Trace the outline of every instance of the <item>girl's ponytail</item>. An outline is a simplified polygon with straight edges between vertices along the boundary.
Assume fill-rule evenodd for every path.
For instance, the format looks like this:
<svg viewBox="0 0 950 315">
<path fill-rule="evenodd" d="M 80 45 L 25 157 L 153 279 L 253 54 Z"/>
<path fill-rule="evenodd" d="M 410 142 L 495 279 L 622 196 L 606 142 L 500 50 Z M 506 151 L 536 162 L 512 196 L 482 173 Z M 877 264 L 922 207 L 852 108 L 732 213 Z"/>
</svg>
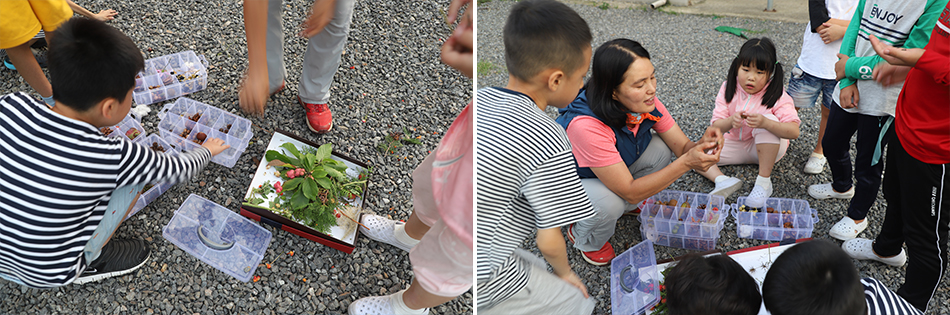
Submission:
<svg viewBox="0 0 950 315">
<path fill-rule="evenodd" d="M 784 75 L 782 66 L 780 62 L 776 61 L 772 73 L 771 79 L 767 88 L 766 92 L 763 97 L 763 105 L 770 109 L 774 106 L 781 97 L 784 92 Z"/>
</svg>

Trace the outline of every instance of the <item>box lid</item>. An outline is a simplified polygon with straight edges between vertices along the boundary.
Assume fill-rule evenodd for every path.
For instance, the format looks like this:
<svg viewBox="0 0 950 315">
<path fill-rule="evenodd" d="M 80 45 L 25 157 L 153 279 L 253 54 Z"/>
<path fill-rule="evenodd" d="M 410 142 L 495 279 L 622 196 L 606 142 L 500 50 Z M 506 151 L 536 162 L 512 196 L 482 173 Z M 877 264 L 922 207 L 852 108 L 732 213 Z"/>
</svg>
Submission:
<svg viewBox="0 0 950 315">
<path fill-rule="evenodd" d="M 190 254 L 216 268 L 244 282 L 249 281 L 260 263 L 272 237 L 271 233 L 254 222 L 249 220 L 230 210 L 192 193 L 183 203 L 169 222 L 163 229 L 163 237 Z"/>
<path fill-rule="evenodd" d="M 660 299 L 659 280 L 653 244 L 651 240 L 645 240 L 616 257 L 611 262 L 611 273 L 610 277 L 611 295 L 611 309 L 613 314 L 626 315 L 639 314 L 658 303 Z"/>
</svg>

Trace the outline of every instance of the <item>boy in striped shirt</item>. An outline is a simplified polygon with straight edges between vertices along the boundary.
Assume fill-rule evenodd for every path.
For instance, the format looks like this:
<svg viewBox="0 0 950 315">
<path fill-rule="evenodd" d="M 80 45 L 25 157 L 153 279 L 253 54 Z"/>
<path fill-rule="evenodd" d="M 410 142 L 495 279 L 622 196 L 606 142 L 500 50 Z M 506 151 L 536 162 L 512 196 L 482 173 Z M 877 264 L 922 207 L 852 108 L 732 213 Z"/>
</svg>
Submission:
<svg viewBox="0 0 950 315">
<path fill-rule="evenodd" d="M 549 105 L 564 108 L 572 101 L 581 87 L 591 59 L 591 34 L 587 24 L 577 13 L 562 3 L 542 0 L 526 0 L 513 6 L 503 31 L 509 82 L 505 88 L 485 88 L 477 92 L 478 121 L 476 135 L 477 226 L 476 277 L 477 310 L 481 314 L 590 314 L 595 304 L 588 296 L 585 285 L 572 270 L 567 258 L 566 246 L 561 227 L 593 216 L 593 210 L 576 174 L 571 147 L 564 130 L 542 111 Z M 554 271 L 553 276 L 540 259 L 520 248 L 525 239 L 537 232 L 537 246 Z"/>
<path fill-rule="evenodd" d="M 74 283 L 78 284 L 132 272 L 146 262 L 150 254 L 149 246 L 142 240 L 110 240 L 145 184 L 163 181 L 183 181 L 193 176 L 215 155 L 228 148 L 220 139 L 207 139 L 200 149 L 174 157 L 159 153 L 120 137 L 106 137 L 99 128 L 118 124 L 130 112 L 135 74 L 144 68 L 144 59 L 131 39 L 114 28 L 96 20 L 74 18 L 61 25 L 49 45 L 48 62 L 56 107 L 51 108 L 21 92 L 0 96 L 0 241 L 0 278 L 35 288 L 49 288 Z"/>
</svg>

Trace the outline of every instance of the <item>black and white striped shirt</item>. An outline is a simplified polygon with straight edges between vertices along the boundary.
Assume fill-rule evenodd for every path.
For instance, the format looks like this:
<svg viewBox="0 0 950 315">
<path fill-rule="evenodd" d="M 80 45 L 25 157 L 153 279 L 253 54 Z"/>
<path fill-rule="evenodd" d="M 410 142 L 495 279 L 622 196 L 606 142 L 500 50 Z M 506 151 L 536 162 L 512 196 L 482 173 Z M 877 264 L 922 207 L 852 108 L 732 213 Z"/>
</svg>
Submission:
<svg viewBox="0 0 950 315">
<path fill-rule="evenodd" d="M 868 315 L 923 315 L 923 312 L 916 308 L 897 294 L 889 289 L 884 284 L 873 278 L 862 278 L 861 281 L 865 288 L 865 296 L 868 307 Z"/>
<path fill-rule="evenodd" d="M 560 227 L 595 215 L 576 173 L 571 147 L 564 130 L 534 104 L 532 99 L 521 93 L 499 88 L 485 88 L 477 92 L 476 172 L 477 190 L 476 194 L 477 218 L 477 279 L 476 290 L 479 309 L 487 309 L 504 301 L 522 289 L 528 281 L 528 269 L 514 259 L 512 254 L 530 234 L 537 230 Z"/>
<path fill-rule="evenodd" d="M 0 273 L 18 279 L 28 286 L 40 288 L 56 287 L 70 283 L 81 273 L 89 262 L 84 261 L 83 249 L 104 215 L 113 190 L 121 186 L 156 182 L 160 180 L 176 182 L 186 180 L 198 172 L 210 159 L 210 152 L 205 148 L 173 157 L 152 151 L 143 145 L 133 143 L 120 137 L 107 138 L 95 126 L 57 114 L 31 97 L 21 92 L 0 96 Z"/>
</svg>

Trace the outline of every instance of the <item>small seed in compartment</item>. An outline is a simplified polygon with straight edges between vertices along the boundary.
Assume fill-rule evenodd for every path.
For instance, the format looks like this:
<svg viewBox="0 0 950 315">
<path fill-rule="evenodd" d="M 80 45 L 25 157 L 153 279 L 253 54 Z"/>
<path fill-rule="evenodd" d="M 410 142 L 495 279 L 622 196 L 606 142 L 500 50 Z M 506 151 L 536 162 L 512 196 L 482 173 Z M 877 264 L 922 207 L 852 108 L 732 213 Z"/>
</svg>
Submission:
<svg viewBox="0 0 950 315">
<path fill-rule="evenodd" d="M 783 226 L 785 227 L 783 228 L 790 228 L 788 229 L 794 228 L 792 223 L 790 222 L 785 222 Z"/>
<path fill-rule="evenodd" d="M 160 85 L 156 85 L 154 86 L 150 86 L 147 88 L 152 89 L 157 89 L 163 87 Z"/>
<path fill-rule="evenodd" d="M 196 139 L 203 141 L 207 138 L 207 135 L 205 134 L 206 133 L 200 132 L 196 134 Z"/>
<path fill-rule="evenodd" d="M 179 135 L 183 138 L 185 138 L 190 134 L 191 130 L 186 128 L 185 128 L 181 134 Z"/>
<path fill-rule="evenodd" d="M 164 148 L 157 142 L 153 142 L 153 143 L 150 148 L 152 150 L 158 152 L 166 152 Z"/>
<path fill-rule="evenodd" d="M 681 206 L 679 207 L 685 208 L 689 208 L 690 206 L 691 205 L 687 202 L 683 202 Z"/>
<path fill-rule="evenodd" d="M 103 127 L 105 128 L 101 128 L 100 131 L 101 132 L 105 135 L 107 136 L 111 134 L 113 131 L 114 130 L 110 127 Z"/>
<path fill-rule="evenodd" d="M 196 113 L 190 117 L 188 118 L 191 120 L 196 122 L 200 119 L 201 115 L 201 113 Z"/>
<path fill-rule="evenodd" d="M 126 136 L 130 139 L 133 140 L 141 134 L 142 133 L 135 128 L 131 128 L 126 132 Z"/>
<path fill-rule="evenodd" d="M 705 205 L 707 204 L 704 204 L 700 205 L 696 208 L 700 209 L 705 210 L 707 206 Z"/>
<path fill-rule="evenodd" d="M 767 207 L 766 210 L 767 213 L 776 213 L 776 212 L 773 207 Z"/>
<path fill-rule="evenodd" d="M 223 127 L 218 130 L 223 133 L 228 133 L 232 126 L 232 124 L 229 124 L 225 127 Z"/>
<path fill-rule="evenodd" d="M 671 206 L 676 206 L 678 205 L 678 201 L 676 199 L 672 199 L 666 203 L 668 204 L 666 205 Z"/>
</svg>

